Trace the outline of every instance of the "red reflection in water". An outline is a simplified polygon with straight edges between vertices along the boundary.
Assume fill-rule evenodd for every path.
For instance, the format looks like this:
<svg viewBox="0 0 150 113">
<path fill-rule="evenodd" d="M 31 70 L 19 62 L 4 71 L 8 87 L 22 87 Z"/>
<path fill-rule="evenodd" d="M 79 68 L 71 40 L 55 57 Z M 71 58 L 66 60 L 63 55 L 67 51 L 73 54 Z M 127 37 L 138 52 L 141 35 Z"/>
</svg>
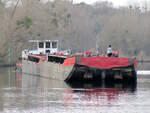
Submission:
<svg viewBox="0 0 150 113">
<path fill-rule="evenodd" d="M 106 102 L 107 101 L 108 102 L 112 102 L 117 101 L 120 93 L 120 89 L 118 88 L 97 88 L 95 89 L 90 89 L 74 90 L 66 90 L 64 96 L 64 102 L 66 106 L 70 106 L 71 104 L 75 104 L 77 102 L 85 102 L 85 104 L 103 105 L 105 101 Z"/>
<path fill-rule="evenodd" d="M 22 88 L 22 73 L 16 73 L 17 83 L 18 87 L 21 88 Z"/>
</svg>

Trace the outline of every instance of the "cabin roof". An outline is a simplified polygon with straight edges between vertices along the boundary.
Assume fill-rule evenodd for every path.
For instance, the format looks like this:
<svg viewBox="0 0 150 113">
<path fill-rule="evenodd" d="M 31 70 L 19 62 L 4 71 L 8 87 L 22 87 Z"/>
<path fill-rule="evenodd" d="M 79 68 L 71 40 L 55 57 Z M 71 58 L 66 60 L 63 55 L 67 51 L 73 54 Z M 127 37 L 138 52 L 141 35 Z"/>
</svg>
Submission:
<svg viewBox="0 0 150 113">
<path fill-rule="evenodd" d="M 35 43 L 42 42 L 58 42 L 58 40 L 30 40 L 27 42 L 37 42 Z"/>
</svg>

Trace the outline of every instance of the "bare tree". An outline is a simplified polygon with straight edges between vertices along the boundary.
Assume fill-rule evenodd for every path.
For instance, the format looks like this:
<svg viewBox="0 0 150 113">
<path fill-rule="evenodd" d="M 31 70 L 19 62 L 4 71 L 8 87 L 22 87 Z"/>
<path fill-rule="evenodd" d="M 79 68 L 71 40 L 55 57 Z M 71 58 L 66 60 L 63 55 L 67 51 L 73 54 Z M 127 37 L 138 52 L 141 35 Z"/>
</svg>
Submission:
<svg viewBox="0 0 150 113">
<path fill-rule="evenodd" d="M 94 49 L 99 48 L 101 52 L 105 52 L 105 48 L 111 43 L 114 49 L 115 50 L 119 50 L 122 55 L 131 56 L 139 56 L 137 57 L 145 56 L 149 57 L 150 53 L 149 39 L 150 33 L 150 22 L 149 18 L 150 16 L 150 12 L 148 11 L 145 13 L 138 9 L 138 5 L 136 3 L 136 7 L 121 7 L 117 9 L 113 7 L 112 3 L 106 2 L 98 2 L 93 5 L 88 5 L 84 3 L 77 4 L 73 4 L 70 0 L 60 0 L 48 1 L 44 3 L 38 0 L 20 0 L 22 1 L 18 6 L 15 11 L 14 17 L 10 20 L 11 14 L 13 14 L 14 5 L 9 7 L 5 7 L 5 5 L 0 4 L 0 39 L 2 40 L 0 43 L 0 59 L 5 62 L 7 62 L 8 56 L 8 48 L 10 40 L 12 45 L 12 56 L 14 61 L 11 63 L 15 63 L 18 57 L 22 50 L 28 47 L 28 40 L 33 39 L 56 39 L 60 40 L 62 50 L 67 48 L 84 50 L 89 49 Z"/>
</svg>

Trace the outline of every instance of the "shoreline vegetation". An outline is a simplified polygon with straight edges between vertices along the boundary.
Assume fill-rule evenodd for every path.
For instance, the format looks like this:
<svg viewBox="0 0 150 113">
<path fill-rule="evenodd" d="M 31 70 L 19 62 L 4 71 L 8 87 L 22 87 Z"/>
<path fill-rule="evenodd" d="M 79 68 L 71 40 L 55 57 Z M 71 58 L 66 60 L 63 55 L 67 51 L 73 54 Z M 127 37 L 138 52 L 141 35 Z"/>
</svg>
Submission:
<svg viewBox="0 0 150 113">
<path fill-rule="evenodd" d="M 113 50 L 118 50 L 121 56 L 135 57 L 138 59 L 150 59 L 150 24 L 150 11 L 145 8 L 144 10 L 140 8 L 138 4 L 129 4 L 129 6 L 117 8 L 113 7 L 112 3 L 104 1 L 100 2 L 90 5 L 84 3 L 74 4 L 69 0 L 57 0 L 51 1 L 44 3 L 40 1 L 34 0 L 21 0 L 15 8 L 16 3 L 8 6 L 9 0 L 3 2 L 0 0 L 0 48 L 0 66 L 8 66 L 10 57 L 11 61 L 10 65 L 16 64 L 17 61 L 21 53 L 21 51 L 27 48 L 34 48 L 33 44 L 27 42 L 30 40 L 42 40 L 46 39 L 51 40 L 59 40 L 59 48 L 62 49 L 80 50 L 84 51 L 89 50 L 94 51 L 98 49 L 100 53 L 104 53 L 108 45 L 112 45 Z"/>
</svg>

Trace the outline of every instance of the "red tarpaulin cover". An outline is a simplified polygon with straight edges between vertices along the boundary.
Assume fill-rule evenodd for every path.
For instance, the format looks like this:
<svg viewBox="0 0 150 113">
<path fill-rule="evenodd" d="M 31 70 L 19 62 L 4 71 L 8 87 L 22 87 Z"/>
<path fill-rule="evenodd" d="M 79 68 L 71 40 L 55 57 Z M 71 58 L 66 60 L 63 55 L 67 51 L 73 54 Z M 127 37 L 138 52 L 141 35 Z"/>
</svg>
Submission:
<svg viewBox="0 0 150 113">
<path fill-rule="evenodd" d="M 105 69 L 109 69 L 117 67 L 116 68 L 122 67 L 126 67 L 131 65 L 131 63 L 129 59 L 130 58 L 125 58 L 111 57 L 97 56 L 93 57 L 81 57 L 80 62 L 77 64 L 82 65 L 84 65 L 92 68 Z M 133 62 L 135 66 L 136 62 L 136 61 L 134 60 Z"/>
</svg>

